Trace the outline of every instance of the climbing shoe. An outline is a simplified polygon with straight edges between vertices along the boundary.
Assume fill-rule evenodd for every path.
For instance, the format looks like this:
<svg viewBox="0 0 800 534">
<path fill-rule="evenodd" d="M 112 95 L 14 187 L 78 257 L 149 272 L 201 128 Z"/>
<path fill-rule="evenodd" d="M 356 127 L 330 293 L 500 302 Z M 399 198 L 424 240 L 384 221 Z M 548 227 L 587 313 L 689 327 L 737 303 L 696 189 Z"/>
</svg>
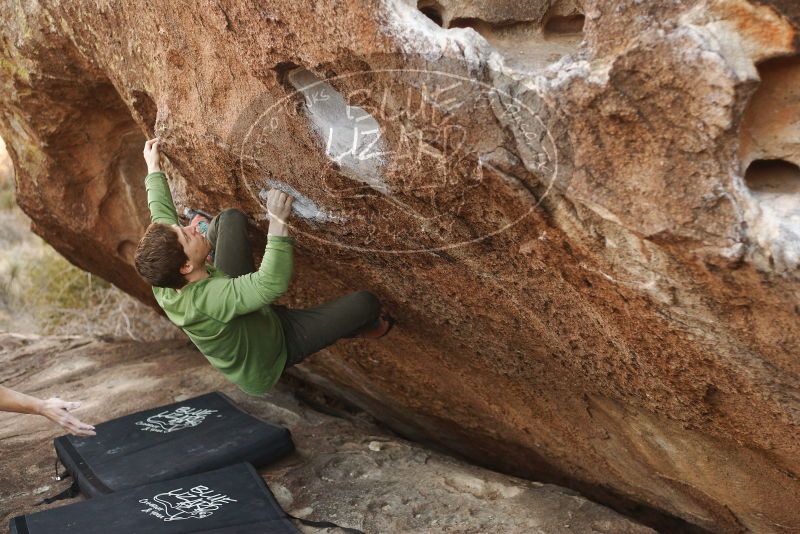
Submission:
<svg viewBox="0 0 800 534">
<path fill-rule="evenodd" d="M 385 312 L 379 317 L 379 324 L 371 329 L 361 332 L 354 337 L 358 338 L 375 339 L 384 337 L 393 327 L 396 321 L 392 316 Z"/>
</svg>

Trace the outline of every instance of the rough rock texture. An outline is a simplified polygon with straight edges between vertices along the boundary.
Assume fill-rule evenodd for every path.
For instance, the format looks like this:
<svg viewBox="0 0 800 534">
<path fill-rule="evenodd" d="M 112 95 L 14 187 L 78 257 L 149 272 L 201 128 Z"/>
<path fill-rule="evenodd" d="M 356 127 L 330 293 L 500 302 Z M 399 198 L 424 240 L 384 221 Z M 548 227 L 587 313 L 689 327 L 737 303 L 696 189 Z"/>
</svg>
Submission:
<svg viewBox="0 0 800 534">
<path fill-rule="evenodd" d="M 305 379 L 360 405 L 406 436 L 438 443 L 482 463 L 524 476 L 561 482 L 644 518 L 659 512 L 714 531 L 785 532 L 800 529 L 800 444 L 798 263 L 800 259 L 798 36 L 800 5 L 792 0 L 608 0 L 505 2 L 388 0 L 302 3 L 225 0 L 147 4 L 134 1 L 8 1 L 0 8 L 3 79 L 0 125 L 18 172 L 19 201 L 35 222 L 35 229 L 71 260 L 146 300 L 150 293 L 131 268 L 132 251 L 147 222 L 140 152 L 145 135 L 160 135 L 178 203 L 216 210 L 233 204 L 248 212 L 262 233 L 266 229 L 261 198 L 268 187 L 281 187 L 299 196 L 293 231 L 298 237 L 296 278 L 286 304 L 309 305 L 354 288 L 378 291 L 400 322 L 390 341 L 374 343 L 343 342 L 296 370 Z"/>
<path fill-rule="evenodd" d="M 27 337 L 5 334 L 0 336 L 0 382 L 46 397 L 72 390 L 70 397 L 84 400 L 78 414 L 87 421 L 95 422 L 194 396 L 215 389 L 225 392 L 250 413 L 291 429 L 297 452 L 261 472 L 284 509 L 296 516 L 316 520 L 328 520 L 369 533 L 432 532 L 476 533 L 507 532 L 645 534 L 654 532 L 569 490 L 490 472 L 399 439 L 376 426 L 364 412 L 347 412 L 340 407 L 321 404 L 327 411 L 340 412 L 340 417 L 325 415 L 300 402 L 289 389 L 281 385 L 263 398 L 248 397 L 219 377 L 185 341 L 146 343 L 104 341 L 88 338 Z M 52 438 L 60 434 L 58 428 L 42 418 L 4 413 L 0 414 L 0 501 L 0 524 L 6 525 L 11 516 L 46 509 L 35 505 L 45 496 L 55 494 L 69 483 L 54 481 Z M 303 532 L 320 532 L 316 528 L 302 527 Z M 65 356 L 53 364 L 53 353 Z"/>
</svg>

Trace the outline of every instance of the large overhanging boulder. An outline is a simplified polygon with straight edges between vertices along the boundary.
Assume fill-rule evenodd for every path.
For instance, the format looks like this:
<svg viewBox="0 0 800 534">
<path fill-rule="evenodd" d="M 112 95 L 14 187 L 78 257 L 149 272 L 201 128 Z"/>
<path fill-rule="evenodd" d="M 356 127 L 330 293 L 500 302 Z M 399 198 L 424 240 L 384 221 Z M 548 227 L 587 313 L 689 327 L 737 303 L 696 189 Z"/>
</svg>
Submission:
<svg viewBox="0 0 800 534">
<path fill-rule="evenodd" d="M 351 289 L 373 288 L 400 321 L 386 342 L 343 342 L 300 367 L 295 373 L 364 407 L 407 436 L 433 441 L 497 469 L 565 484 L 640 517 L 662 513 L 710 530 L 776 532 L 800 528 L 800 453 L 797 436 L 800 419 L 798 267 L 800 260 L 800 38 L 800 5 L 791 0 L 618 1 L 572 0 L 513 2 L 375 0 L 371 2 L 67 2 L 7 1 L 0 10 L 2 24 L 0 128 L 17 170 L 18 202 L 33 220 L 34 229 L 72 261 L 146 301 L 151 293 L 131 268 L 134 248 L 148 221 L 141 150 L 146 136 L 159 135 L 177 204 L 214 210 L 237 205 L 264 231 L 263 191 L 277 186 L 298 196 L 292 230 L 298 238 L 296 276 L 287 303 L 307 306 Z"/>
</svg>

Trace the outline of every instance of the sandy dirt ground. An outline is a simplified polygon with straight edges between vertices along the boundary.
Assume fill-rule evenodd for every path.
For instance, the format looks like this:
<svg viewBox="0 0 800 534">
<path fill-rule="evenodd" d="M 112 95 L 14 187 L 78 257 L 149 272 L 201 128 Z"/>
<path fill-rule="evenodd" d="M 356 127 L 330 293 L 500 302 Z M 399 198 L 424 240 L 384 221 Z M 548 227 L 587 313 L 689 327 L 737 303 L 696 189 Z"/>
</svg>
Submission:
<svg viewBox="0 0 800 534">
<path fill-rule="evenodd" d="M 83 402 L 76 414 L 87 422 L 96 423 L 136 411 L 186 399 L 213 390 L 223 391 L 250 413 L 291 430 L 297 451 L 260 472 L 285 510 L 297 516 L 315 520 L 328 520 L 369 533 L 428 532 L 484 533 L 489 532 L 545 532 L 640 533 L 653 532 L 569 490 L 490 472 L 401 439 L 377 425 L 369 416 L 309 390 L 285 377 L 276 389 L 261 397 L 248 397 L 226 381 L 184 340 L 143 343 L 80 337 L 43 337 L 0 334 L 0 383 L 42 397 L 58 395 Z M 38 502 L 67 488 L 71 481 L 54 481 L 54 453 L 52 439 L 62 434 L 60 428 L 41 417 L 2 413 L 0 419 L 0 524 L 15 516 L 81 501 L 82 497 L 39 507 Z M 303 532 L 320 532 L 315 528 L 302 527 Z"/>
</svg>

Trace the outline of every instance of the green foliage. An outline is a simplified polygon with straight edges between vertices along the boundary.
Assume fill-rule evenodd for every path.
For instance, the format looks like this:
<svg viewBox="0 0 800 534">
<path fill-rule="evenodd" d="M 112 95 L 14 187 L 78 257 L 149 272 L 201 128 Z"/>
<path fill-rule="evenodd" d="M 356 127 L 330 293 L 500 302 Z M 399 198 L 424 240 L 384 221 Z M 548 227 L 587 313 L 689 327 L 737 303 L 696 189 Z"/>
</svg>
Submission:
<svg viewBox="0 0 800 534">
<path fill-rule="evenodd" d="M 13 190 L 9 190 L 3 189 L 0 185 L 0 210 L 7 211 L 12 209 L 16 206 L 15 195 Z"/>
<path fill-rule="evenodd" d="M 13 209 L 16 205 L 15 198 L 15 185 L 13 173 L 13 170 L 10 164 L 10 158 L 3 161 L 2 154 L 0 154 L 0 210 L 5 211 Z M 0 147 L 0 152 L 2 152 L 2 147 Z"/>
<path fill-rule="evenodd" d="M 25 301 L 34 308 L 39 319 L 51 329 L 56 330 L 68 320 L 75 311 L 96 308 L 106 302 L 104 298 L 111 286 L 103 280 L 87 272 L 82 271 L 71 264 L 51 248 L 45 247 L 40 257 L 24 266 L 17 265 L 17 271 L 21 276 L 21 282 L 26 289 Z"/>
<path fill-rule="evenodd" d="M 74 266 L 43 241 L 29 233 L 26 239 L 9 246 L 11 253 L 0 259 L 0 329 L 41 334 L 70 335 L 99 335 L 144 340 L 160 339 L 179 335 L 179 331 L 165 319 L 151 309 L 102 279 Z"/>
</svg>

